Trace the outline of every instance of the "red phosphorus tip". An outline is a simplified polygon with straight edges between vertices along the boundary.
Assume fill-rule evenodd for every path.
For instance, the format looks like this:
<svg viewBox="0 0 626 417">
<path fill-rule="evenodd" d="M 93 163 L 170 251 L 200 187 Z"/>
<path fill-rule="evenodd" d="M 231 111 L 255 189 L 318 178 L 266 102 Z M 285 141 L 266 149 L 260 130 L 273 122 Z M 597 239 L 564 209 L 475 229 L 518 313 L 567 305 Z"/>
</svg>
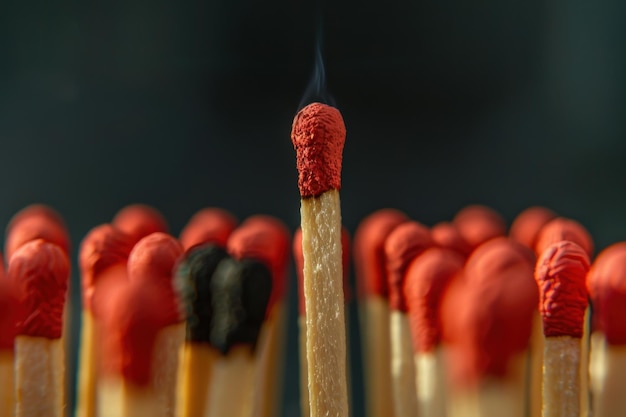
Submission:
<svg viewBox="0 0 626 417">
<path fill-rule="evenodd" d="M 79 250 L 79 257 L 78 261 L 81 274 L 83 308 L 90 311 L 92 310 L 92 302 L 97 282 L 102 276 L 106 276 L 109 269 L 120 265 L 125 268 L 130 253 L 133 247 L 133 243 L 130 237 L 109 224 L 103 224 L 93 228 L 86 236 L 81 243 Z"/>
<path fill-rule="evenodd" d="M 224 209 L 210 207 L 202 209 L 194 214 L 180 233 L 179 239 L 185 251 L 189 251 L 193 247 L 206 244 L 214 244 L 221 247 L 225 247 L 229 236 L 236 227 L 238 222 L 236 218 L 230 213 Z"/>
<path fill-rule="evenodd" d="M 463 238 L 454 224 L 447 222 L 441 222 L 431 227 L 431 235 L 435 245 L 441 248 L 452 250 L 466 257 L 470 254 L 472 249 L 468 243 Z"/>
<path fill-rule="evenodd" d="M 488 207 L 481 205 L 470 205 L 459 211 L 455 216 L 452 222 L 457 228 L 462 238 L 469 244 L 472 249 L 489 240 L 496 237 L 505 235 L 506 231 L 506 223 L 499 213 Z"/>
<path fill-rule="evenodd" d="M 15 281 L 6 278 L 3 275 L 0 279 L 0 351 L 5 350 L 12 350 L 14 346 L 14 341 L 16 334 L 18 321 L 21 315 L 20 310 L 21 306 L 19 298 L 19 293 Z"/>
<path fill-rule="evenodd" d="M 345 141 L 346 131 L 343 119 L 340 112 L 336 108 L 320 103 L 312 103 L 300 110 L 295 117 L 293 123 L 291 137 L 296 152 L 297 168 L 299 173 L 298 184 L 300 192 L 302 198 L 317 197 L 323 193 L 332 189 L 339 190 L 341 185 L 342 154 Z"/>
<path fill-rule="evenodd" d="M 165 218 L 156 208 L 143 204 L 133 204 L 125 207 L 118 211 L 111 222 L 112 225 L 121 231 L 129 235 L 135 243 L 144 237 L 157 232 L 168 233 L 169 228 Z"/>
<path fill-rule="evenodd" d="M 612 345 L 626 345 L 626 308 L 626 242 L 620 242 L 605 248 L 597 257 L 587 275 L 587 287 L 592 300 L 594 315 L 594 331 L 599 331 L 604 334 L 608 343 Z"/>
<path fill-rule="evenodd" d="M 6 230 L 5 253 L 7 261 L 19 247 L 27 242 L 37 239 L 42 239 L 58 246 L 67 254 L 69 254 L 70 248 L 70 238 L 65 223 L 59 214 L 49 207 L 42 205 L 33 205 L 25 208 L 13 216 Z"/>
<path fill-rule="evenodd" d="M 539 308 L 543 321 L 544 335 L 548 337 L 563 336 L 582 338 L 585 311 L 588 305 L 588 293 L 586 287 L 586 275 L 589 269 L 589 256 L 580 246 L 571 241 L 561 241 L 548 246 L 541 254 L 537 261 L 535 271 L 535 279 L 539 288 L 540 301 Z"/>
<path fill-rule="evenodd" d="M 387 273 L 389 289 L 389 300 L 390 308 L 404 313 L 408 312 L 403 290 L 406 271 L 410 263 L 425 250 L 432 246 L 433 242 L 428 229 L 423 225 L 414 221 L 408 221 L 396 227 L 389 235 L 385 241 L 384 247 L 387 269 Z"/>
<path fill-rule="evenodd" d="M 254 259 L 264 264 L 271 272 L 273 280 L 272 291 L 268 305 L 267 314 L 269 314 L 273 305 L 284 297 L 286 286 L 286 279 L 287 267 L 290 259 L 289 248 L 291 238 L 289 230 L 281 221 L 274 217 L 266 215 L 256 215 L 248 218 L 237 228 L 233 232 L 230 236 L 227 243 L 227 252 L 236 259 Z"/>
<path fill-rule="evenodd" d="M 552 211 L 544 207 L 538 206 L 532 206 L 519 213 L 512 223 L 509 232 L 509 237 L 516 241 L 533 250 L 534 250 L 540 230 L 545 225 L 556 217 L 556 214 Z"/>
<path fill-rule="evenodd" d="M 442 297 L 447 286 L 451 279 L 462 270 L 464 262 L 463 256 L 452 250 L 433 247 L 425 251 L 411 262 L 407 270 L 404 286 L 404 293 L 407 304 L 413 344 L 414 349 L 419 352 L 432 352 L 441 341 L 441 328 L 439 310 Z"/>
<path fill-rule="evenodd" d="M 167 296 L 161 308 L 168 312 L 168 324 L 180 323 L 184 319 L 178 297 L 174 289 L 174 270 L 184 251 L 177 239 L 166 233 L 157 232 L 144 237 L 135 245 L 130 253 L 127 264 L 129 280 L 158 286 L 162 288 Z"/>
<path fill-rule="evenodd" d="M 471 256 L 467 259 L 465 269 L 470 272 L 467 279 L 475 280 L 481 277 L 495 277 L 499 273 L 519 264 L 524 264 L 533 267 L 536 261 L 534 253 L 528 248 L 506 237 L 499 237 L 490 240 L 484 243 L 474 250 Z M 471 271 L 479 271 L 474 273 Z"/>
<path fill-rule="evenodd" d="M 594 246 L 593 240 L 587 229 L 575 220 L 559 217 L 552 220 L 542 227 L 536 241 L 535 251 L 538 256 L 549 246 L 555 243 L 566 240 L 571 241 L 579 245 L 586 252 L 589 257 L 593 256 Z"/>
<path fill-rule="evenodd" d="M 146 386 L 150 384 L 152 373 L 153 353 L 158 332 L 169 324 L 169 318 L 163 307 L 163 302 L 168 303 L 169 295 L 156 283 L 127 282 L 118 282 L 116 288 L 110 292 L 109 300 L 104 306 L 102 317 L 103 328 L 101 341 L 102 345 L 101 365 L 103 374 L 109 376 L 120 376 L 137 386 Z"/>
<path fill-rule="evenodd" d="M 353 243 L 354 265 L 357 285 L 358 297 L 379 296 L 388 297 L 388 287 L 384 246 L 386 238 L 396 226 L 409 220 L 405 214 L 394 209 L 380 209 L 363 219 L 356 230 Z"/>
<path fill-rule="evenodd" d="M 293 253 L 298 281 L 299 313 L 302 317 L 305 313 L 304 280 L 304 261 L 302 245 L 302 232 L 300 227 L 295 232 L 293 238 Z M 342 227 L 342 256 L 343 278 L 343 284 L 344 298 L 347 304 L 350 297 L 349 279 L 350 259 L 350 236 L 348 230 L 344 227 Z"/>
<path fill-rule="evenodd" d="M 29 336 L 57 339 L 61 337 L 62 330 L 64 305 L 68 286 L 69 262 L 67 255 L 57 246 L 40 239 L 36 239 L 19 247 L 10 259 L 7 274 L 9 279 L 13 280 L 19 288 L 23 315 L 18 324 L 18 334 Z"/>
</svg>

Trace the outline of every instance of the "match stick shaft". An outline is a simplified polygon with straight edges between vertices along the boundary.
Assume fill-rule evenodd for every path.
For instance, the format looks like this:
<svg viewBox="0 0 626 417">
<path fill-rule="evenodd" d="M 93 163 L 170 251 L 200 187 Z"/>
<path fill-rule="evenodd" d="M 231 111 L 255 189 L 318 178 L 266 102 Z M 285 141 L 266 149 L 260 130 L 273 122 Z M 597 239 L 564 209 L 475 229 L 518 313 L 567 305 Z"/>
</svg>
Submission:
<svg viewBox="0 0 626 417">
<path fill-rule="evenodd" d="M 312 417 L 348 417 L 348 404 L 346 370 L 346 338 L 344 310 L 343 277 L 341 239 L 341 221 L 339 191 L 329 190 L 318 197 L 303 199 L 301 207 L 301 222 L 304 263 L 304 291 L 306 302 L 307 344 L 307 362 L 308 366 L 310 409 Z"/>
<path fill-rule="evenodd" d="M 299 351 L 300 371 L 300 408 L 301 406 L 300 415 L 302 417 L 310 417 L 310 403 L 309 398 L 308 377 L 307 354 L 306 342 L 307 338 L 306 329 L 306 317 L 301 315 L 298 319 L 299 335 Z"/>
<path fill-rule="evenodd" d="M 394 405 L 396 417 L 413 417 L 417 415 L 416 383 L 415 374 L 413 352 L 408 319 L 405 314 L 399 311 L 392 311 L 390 315 L 391 366 L 393 389 Z"/>
<path fill-rule="evenodd" d="M 544 347 L 543 388 L 543 417 L 578 417 L 580 412 L 580 380 L 579 375 L 581 344 L 581 339 L 568 336 L 559 336 L 555 337 L 546 337 Z"/>
<path fill-rule="evenodd" d="M 254 386 L 253 387 L 254 368 L 253 355 L 249 346 L 240 345 L 232 347 L 227 356 L 223 356 L 216 360 L 214 364 L 211 386 L 211 392 L 209 398 L 208 417 L 223 417 L 227 416 L 238 417 L 249 416 Z"/>
<path fill-rule="evenodd" d="M 179 357 L 179 367 L 177 389 L 176 417 L 200 417 L 205 415 L 208 406 L 207 401 L 207 397 L 210 390 L 210 383 L 213 365 L 217 359 L 218 353 L 206 343 L 186 343 L 181 349 L 181 353 Z"/>
<path fill-rule="evenodd" d="M 159 402 L 158 407 L 159 412 L 154 416 L 163 417 L 173 417 L 176 407 L 176 387 L 178 371 L 178 360 L 181 347 L 185 338 L 186 326 L 184 322 L 177 324 L 171 325 L 161 330 L 157 336 L 154 349 L 152 383 Z"/>
<path fill-rule="evenodd" d="M 604 361 L 604 372 L 602 384 L 600 388 L 596 393 L 593 404 L 594 406 L 593 417 L 614 417 L 623 416 L 626 409 L 626 397 L 624 394 L 624 388 L 626 385 L 626 346 L 617 346 L 607 345 L 603 355 L 598 359 Z"/>
<path fill-rule="evenodd" d="M 97 368 L 98 364 L 97 359 L 97 343 L 95 323 L 92 313 L 85 310 L 82 314 L 82 320 L 81 337 L 79 357 L 77 400 L 76 417 L 96 417 L 96 400 Z"/>
<path fill-rule="evenodd" d="M 416 386 L 419 416 L 430 417 L 443 417 L 447 416 L 445 404 L 445 379 L 442 359 L 442 352 L 440 347 L 431 352 L 416 353 L 415 358 Z"/>
<path fill-rule="evenodd" d="M 0 412 L 0 416 L 12 416 L 14 412 L 15 406 L 14 368 L 14 357 L 13 350 L 0 350 L 0 388 Z"/>
</svg>

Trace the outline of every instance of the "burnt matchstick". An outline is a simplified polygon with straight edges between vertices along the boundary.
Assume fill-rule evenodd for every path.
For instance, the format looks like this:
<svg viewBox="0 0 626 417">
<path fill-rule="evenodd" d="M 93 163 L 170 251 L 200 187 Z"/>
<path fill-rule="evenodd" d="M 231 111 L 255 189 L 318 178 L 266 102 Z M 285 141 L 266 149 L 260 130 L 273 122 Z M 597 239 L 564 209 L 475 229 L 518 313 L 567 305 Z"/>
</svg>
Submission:
<svg viewBox="0 0 626 417">
<path fill-rule="evenodd" d="M 509 230 L 509 237 L 534 251 L 540 230 L 549 222 L 555 218 L 556 214 L 551 210 L 547 208 L 539 206 L 531 206 L 518 214 L 513 221 Z"/>
<path fill-rule="evenodd" d="M 354 261 L 357 289 L 359 319 L 363 360 L 362 365 L 364 369 L 365 410 L 368 417 L 394 417 L 391 383 L 389 325 L 388 285 L 384 249 L 385 240 L 394 228 L 409 219 L 404 213 L 394 209 L 380 209 L 370 214 L 361 221 L 355 233 L 353 247 Z"/>
<path fill-rule="evenodd" d="M 18 334 L 15 339 L 15 394 L 16 402 L 15 417 L 41 417 L 48 416 L 61 417 L 67 408 L 64 400 L 65 374 L 64 347 L 61 337 L 63 332 L 63 314 L 68 284 L 69 262 L 65 253 L 57 246 L 40 239 L 36 239 L 21 246 L 12 255 L 7 273 L 9 279 L 14 281 L 19 289 L 22 315 L 18 322 Z"/>
<path fill-rule="evenodd" d="M 590 361 L 590 379 L 593 396 L 592 407 L 594 417 L 615 417 L 623 415 L 626 408 L 626 399 L 623 394 L 623 388 L 626 383 L 626 324 L 624 320 L 626 305 L 626 242 L 620 242 L 605 248 L 597 257 L 587 275 L 587 287 L 591 297 L 594 314 Z"/>
<path fill-rule="evenodd" d="M 182 230 L 180 234 L 179 239 L 183 247 L 186 252 L 196 246 L 206 244 L 213 244 L 221 247 L 225 247 L 228 238 L 237 225 L 237 220 L 232 214 L 225 210 L 213 207 L 208 207 L 200 210 L 193 215 Z"/>
<path fill-rule="evenodd" d="M 113 217 L 111 224 L 119 230 L 128 235 L 134 243 L 151 234 L 159 232 L 163 233 L 167 233 L 169 229 L 166 219 L 157 209 L 151 206 L 143 204 L 131 204 L 120 209 Z"/>
<path fill-rule="evenodd" d="M 114 281 L 127 279 L 126 264 L 133 246 L 128 236 L 108 224 L 104 224 L 95 227 L 87 234 L 81 243 L 79 250 L 79 267 L 81 274 L 81 287 L 83 307 L 81 317 L 81 335 L 79 351 L 79 358 L 76 417 L 95 417 L 97 408 L 96 400 L 98 361 L 98 343 L 100 339 L 97 334 L 97 324 L 93 306 L 96 291 L 104 286 L 116 285 Z"/>
<path fill-rule="evenodd" d="M 309 401 L 307 384 L 308 380 L 306 356 L 306 311 L 303 280 L 304 280 L 303 272 L 304 262 L 302 248 L 302 233 L 299 227 L 294 234 L 293 241 L 293 252 L 298 280 L 298 309 L 299 349 L 300 371 L 300 395 L 301 417 L 309 417 Z M 350 247 L 350 237 L 347 229 L 343 226 L 342 231 L 342 258 L 344 285 L 344 296 L 347 305 L 349 295 L 349 285 Z M 346 325 L 348 322 L 347 318 L 348 312 L 346 309 Z"/>
<path fill-rule="evenodd" d="M 470 205 L 460 210 L 454 217 L 452 222 L 459 232 L 461 236 L 470 246 L 473 250 L 481 244 L 493 238 L 505 235 L 506 231 L 506 223 L 500 214 L 491 208 L 481 205 Z"/>
<path fill-rule="evenodd" d="M 589 268 L 589 255 L 578 245 L 570 241 L 561 241 L 547 247 L 540 255 L 535 268 L 535 276 L 540 294 L 539 309 L 542 316 L 544 333 L 543 402 L 543 417 L 577 417 L 580 413 L 580 379 L 581 341 L 584 331 L 584 320 L 588 295 L 585 283 L 585 277 Z"/>
<path fill-rule="evenodd" d="M 439 222 L 431 228 L 431 235 L 434 245 L 441 248 L 452 250 L 466 258 L 470 254 L 472 249 L 468 243 L 464 240 L 456 226 L 449 222 Z"/>
<path fill-rule="evenodd" d="M 297 168 L 299 173 L 298 182 L 301 198 L 301 222 L 304 263 L 304 281 L 307 312 L 307 356 L 309 383 L 310 413 L 312 417 L 330 416 L 335 417 L 347 417 L 349 413 L 346 374 L 346 339 L 341 252 L 341 211 L 339 193 L 341 181 L 342 156 L 346 132 L 342 116 L 336 108 L 319 103 L 312 103 L 300 110 L 294 118 L 291 137 L 296 153 Z"/>
<path fill-rule="evenodd" d="M 423 225 L 414 221 L 407 221 L 395 228 L 386 239 L 384 248 L 386 261 L 389 290 L 390 320 L 390 331 L 389 335 L 391 352 L 391 372 L 394 407 L 396 417 L 408 417 L 417 415 L 417 404 L 415 380 L 414 358 L 409 324 L 407 316 L 407 304 L 403 290 L 407 269 L 410 263 L 425 250 L 433 245 L 429 230 Z"/>
<path fill-rule="evenodd" d="M 418 404 L 418 411 L 417 415 L 427 417 L 446 417 L 444 365 L 441 348 L 441 324 L 439 312 L 442 298 L 448 284 L 452 278 L 461 272 L 464 264 L 464 259 L 462 255 L 452 250 L 434 247 L 426 250 L 412 262 L 407 269 L 405 282 L 403 288 L 408 310 L 408 315 L 414 354 L 416 377 L 416 396 Z"/>
<path fill-rule="evenodd" d="M 0 272 L 0 388 L 0 415 L 5 416 L 12 416 L 15 410 L 14 360 L 14 345 L 17 328 L 17 323 L 20 316 L 20 306 L 18 289 L 14 281 L 6 278 L 4 275 L 4 267 Z"/>
</svg>

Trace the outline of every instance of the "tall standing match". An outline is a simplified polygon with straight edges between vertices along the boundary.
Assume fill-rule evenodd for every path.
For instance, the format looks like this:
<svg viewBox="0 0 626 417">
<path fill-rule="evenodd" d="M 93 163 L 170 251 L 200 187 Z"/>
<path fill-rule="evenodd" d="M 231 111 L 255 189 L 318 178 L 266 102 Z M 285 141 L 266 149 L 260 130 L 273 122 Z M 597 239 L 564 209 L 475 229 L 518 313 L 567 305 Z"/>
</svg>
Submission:
<svg viewBox="0 0 626 417">
<path fill-rule="evenodd" d="M 344 315 L 341 232 L 342 228 L 339 192 L 341 181 L 342 156 L 346 132 L 342 116 L 336 108 L 320 103 L 312 103 L 300 110 L 295 117 L 292 128 L 291 138 L 296 151 L 297 167 L 299 173 L 298 184 L 301 196 L 301 219 L 304 285 L 306 308 L 308 384 L 311 417 L 348 417 L 348 403 L 346 369 L 346 333 Z"/>
</svg>

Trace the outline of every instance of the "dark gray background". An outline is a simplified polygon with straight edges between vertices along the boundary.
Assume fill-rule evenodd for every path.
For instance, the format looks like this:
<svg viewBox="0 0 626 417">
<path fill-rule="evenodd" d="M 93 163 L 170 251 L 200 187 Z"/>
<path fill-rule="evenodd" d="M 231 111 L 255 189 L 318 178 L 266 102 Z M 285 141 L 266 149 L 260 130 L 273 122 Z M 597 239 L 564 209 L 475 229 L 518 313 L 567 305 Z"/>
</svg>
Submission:
<svg viewBox="0 0 626 417">
<path fill-rule="evenodd" d="M 127 1 L 95 2 L 43 1 L 7 2 L 0 7 L 0 164 L 2 168 L 0 218 L 5 225 L 12 214 L 29 203 L 42 202 L 54 206 L 66 219 L 73 237 L 74 254 L 81 238 L 95 225 L 109 220 L 118 209 L 131 202 L 152 204 L 165 214 L 175 235 L 195 211 L 206 205 L 224 207 L 241 219 L 261 212 L 279 217 L 293 230 L 299 223 L 299 205 L 294 154 L 289 137 L 291 122 L 311 77 L 321 9 L 328 90 L 343 114 L 348 132 L 344 155 L 342 201 L 344 222 L 351 232 L 365 215 L 380 207 L 392 206 L 429 225 L 448 218 L 468 203 L 484 203 L 496 209 L 509 221 L 524 207 L 538 203 L 584 223 L 592 233 L 599 249 L 626 237 L 625 159 L 626 69 L 626 9 L 620 0 L 576 1 L 468 1 L 456 0 L 338 2 L 334 6 L 298 1 Z M 298 415 L 296 327 L 291 315 L 284 416 Z M 361 416 L 360 369 L 354 370 L 355 416 Z M 356 325 L 352 322 L 353 353 L 358 356 Z"/>
</svg>

